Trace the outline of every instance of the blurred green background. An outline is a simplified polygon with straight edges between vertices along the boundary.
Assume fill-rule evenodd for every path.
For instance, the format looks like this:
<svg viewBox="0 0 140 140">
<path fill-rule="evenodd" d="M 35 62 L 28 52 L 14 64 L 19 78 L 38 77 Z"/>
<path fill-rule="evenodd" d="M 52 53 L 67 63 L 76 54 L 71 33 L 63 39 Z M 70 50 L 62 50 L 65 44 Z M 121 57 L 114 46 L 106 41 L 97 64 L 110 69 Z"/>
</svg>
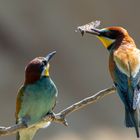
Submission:
<svg viewBox="0 0 140 140">
<path fill-rule="evenodd" d="M 124 0 L 125 1 L 119 0 L 66 0 L 0 0 L 0 126 L 8 126 L 15 123 L 14 112 L 15 114 L 15 104 L 17 91 L 23 82 L 24 78 L 24 69 L 27 63 L 35 57 L 38 56 L 44 56 L 51 51 L 56 50 L 57 54 L 51 62 L 51 77 L 55 82 L 59 90 L 58 102 L 54 112 L 57 112 L 72 104 L 82 99 L 95 93 L 100 90 L 108 87 L 112 85 L 112 82 L 108 70 L 108 53 L 96 37 L 90 35 L 86 35 L 83 37 L 78 33 L 74 33 L 77 26 L 85 24 L 94 20 L 102 20 L 101 27 L 116 25 L 122 26 L 126 28 L 135 40 L 137 45 L 139 45 L 139 38 L 140 34 L 139 30 L 140 20 L 138 15 L 140 2 L 139 0 L 132 1 Z M 40 130 L 37 134 L 34 140 L 94 140 L 125 140 L 123 139 L 131 140 L 135 140 L 136 137 L 134 129 L 127 129 L 124 125 L 124 109 L 122 103 L 117 95 L 110 95 L 95 104 L 89 106 L 70 115 L 67 119 L 69 124 L 68 128 L 58 124 L 52 124 L 49 128 Z M 15 135 L 12 136 L 0 137 L 0 140 L 15 140 Z"/>
</svg>

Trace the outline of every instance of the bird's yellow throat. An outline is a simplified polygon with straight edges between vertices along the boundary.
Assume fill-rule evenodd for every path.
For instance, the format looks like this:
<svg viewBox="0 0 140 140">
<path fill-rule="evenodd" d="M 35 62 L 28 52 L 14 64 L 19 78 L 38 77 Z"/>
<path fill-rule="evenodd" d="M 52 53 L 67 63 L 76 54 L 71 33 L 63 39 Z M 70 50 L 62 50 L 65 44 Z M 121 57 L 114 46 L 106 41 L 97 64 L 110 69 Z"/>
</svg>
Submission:
<svg viewBox="0 0 140 140">
<path fill-rule="evenodd" d="M 45 76 L 49 76 L 49 71 L 50 65 L 48 63 L 47 66 L 45 70 Z"/>
<path fill-rule="evenodd" d="M 101 36 L 97 36 L 99 40 L 103 43 L 104 47 L 107 48 L 116 41 L 114 40 L 116 39 L 112 39 L 105 37 Z"/>
</svg>

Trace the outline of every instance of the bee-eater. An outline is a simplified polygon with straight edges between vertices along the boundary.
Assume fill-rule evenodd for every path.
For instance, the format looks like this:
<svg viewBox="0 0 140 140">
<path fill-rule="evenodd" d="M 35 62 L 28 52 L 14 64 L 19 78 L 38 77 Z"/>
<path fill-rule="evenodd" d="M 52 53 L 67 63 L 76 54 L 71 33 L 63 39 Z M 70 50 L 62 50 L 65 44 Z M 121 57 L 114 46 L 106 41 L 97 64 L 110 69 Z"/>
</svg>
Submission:
<svg viewBox="0 0 140 140">
<path fill-rule="evenodd" d="M 56 52 L 55 51 L 51 53 L 50 53 L 45 57 L 38 57 L 29 62 L 29 63 L 25 69 L 25 79 L 24 83 L 21 88 L 20 88 L 17 96 L 16 105 L 16 122 L 17 124 L 22 123 L 26 124 L 28 126 L 33 124 L 40 120 L 47 114 L 52 112 L 52 111 L 55 106 L 57 94 L 57 89 L 55 85 L 51 79 L 49 75 L 49 61 Z M 32 140 L 34 136 L 38 129 L 44 127 L 50 123 L 48 121 L 44 126 L 40 126 L 40 125 L 32 127 L 33 128 L 27 128 L 23 130 L 20 130 L 17 135 L 17 140 Z"/>
<path fill-rule="evenodd" d="M 134 41 L 125 29 L 121 27 L 115 26 L 111 27 L 109 27 L 101 29 L 93 28 L 91 27 L 84 30 L 80 29 L 81 33 L 85 33 L 83 32 L 90 33 L 96 35 L 103 44 L 105 48 L 109 51 L 109 70 L 115 86 L 120 97 L 124 105 L 125 109 L 125 121 L 126 127 L 133 127 L 135 128 L 137 137 L 140 137 L 139 133 L 140 119 L 140 51 L 136 46 Z"/>
</svg>

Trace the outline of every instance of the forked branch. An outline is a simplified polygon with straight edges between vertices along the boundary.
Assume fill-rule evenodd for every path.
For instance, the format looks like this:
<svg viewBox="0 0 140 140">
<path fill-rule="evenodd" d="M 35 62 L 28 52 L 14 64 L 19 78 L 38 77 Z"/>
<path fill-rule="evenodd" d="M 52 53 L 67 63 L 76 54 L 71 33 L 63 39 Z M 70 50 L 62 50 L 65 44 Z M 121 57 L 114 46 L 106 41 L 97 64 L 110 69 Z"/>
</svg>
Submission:
<svg viewBox="0 0 140 140">
<path fill-rule="evenodd" d="M 66 120 L 66 116 L 67 116 L 73 112 L 74 112 L 83 108 L 84 107 L 86 107 L 88 105 L 98 101 L 100 99 L 107 95 L 115 93 L 116 90 L 115 87 L 110 87 L 112 88 L 109 88 L 102 90 L 95 94 L 89 97 L 85 98 L 82 100 L 74 104 L 73 104 L 60 112 L 56 114 L 49 114 L 47 115 L 38 122 L 35 124 L 31 126 L 27 126 L 30 127 L 34 127 L 36 125 L 42 124 L 48 122 L 54 122 L 66 125 L 66 126 L 68 125 Z M 26 129 L 28 127 L 23 124 L 17 124 L 19 125 L 15 125 L 7 127 L 0 127 L 0 136 L 2 136 L 14 134 L 20 130 L 22 129 Z"/>
</svg>

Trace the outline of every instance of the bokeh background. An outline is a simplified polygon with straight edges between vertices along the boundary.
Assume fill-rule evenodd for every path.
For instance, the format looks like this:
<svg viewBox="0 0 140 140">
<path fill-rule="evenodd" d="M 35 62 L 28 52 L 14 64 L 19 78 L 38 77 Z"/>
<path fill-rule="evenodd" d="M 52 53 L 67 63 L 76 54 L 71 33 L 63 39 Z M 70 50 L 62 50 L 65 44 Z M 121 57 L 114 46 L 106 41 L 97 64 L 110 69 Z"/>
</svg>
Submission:
<svg viewBox="0 0 140 140">
<path fill-rule="evenodd" d="M 74 33 L 77 26 L 85 24 L 94 20 L 101 20 L 101 27 L 116 25 L 122 26 L 126 28 L 136 41 L 137 46 L 140 46 L 139 38 L 140 34 L 139 29 L 140 22 L 139 15 L 139 10 L 140 0 L 131 1 L 125 0 L 124 1 L 120 0 L 73 0 L 0 0 L 0 126 L 8 126 L 15 123 L 14 112 L 15 114 L 15 104 L 17 91 L 23 82 L 24 78 L 24 69 L 27 63 L 35 57 L 38 56 L 44 56 L 51 51 L 56 50 L 57 54 L 51 62 L 51 77 L 55 82 L 59 90 L 58 102 L 54 112 L 56 112 L 82 99 L 95 93 L 100 90 L 108 87 L 112 85 L 112 82 L 108 70 L 108 53 L 96 37 L 90 35 L 86 35 L 83 37 L 78 33 Z M 67 118 L 69 125 L 67 128 L 59 124 L 53 124 L 47 129 L 43 129 L 38 132 L 34 140 L 94 140 L 125 140 L 123 139 L 131 140 L 135 140 L 136 137 L 134 129 L 127 129 L 124 125 L 124 111 L 122 103 L 117 95 L 111 95 L 104 98 L 95 104 L 89 106 L 72 114 Z M 0 137 L 0 140 L 15 140 L 15 135 L 12 136 Z"/>
</svg>

